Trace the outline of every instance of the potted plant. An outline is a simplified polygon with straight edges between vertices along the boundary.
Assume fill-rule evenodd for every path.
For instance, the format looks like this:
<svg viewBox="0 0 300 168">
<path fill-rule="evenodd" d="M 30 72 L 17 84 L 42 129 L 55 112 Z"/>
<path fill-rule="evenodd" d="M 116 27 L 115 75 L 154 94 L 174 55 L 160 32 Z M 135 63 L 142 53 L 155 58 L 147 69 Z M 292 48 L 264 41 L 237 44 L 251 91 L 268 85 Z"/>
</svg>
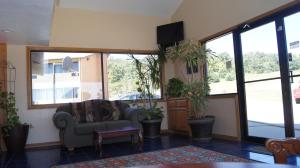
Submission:
<svg viewBox="0 0 300 168">
<path fill-rule="evenodd" d="M 0 110 L 5 113 L 6 120 L 5 120 L 3 125 L 1 125 L 2 134 L 4 139 L 5 144 L 9 153 L 19 153 L 24 151 L 24 148 L 27 140 L 29 128 L 29 125 L 25 123 L 26 124 L 22 124 L 17 113 L 18 109 L 16 107 L 15 101 L 15 97 L 14 93 L 10 92 L 8 92 L 0 91 Z"/>
<path fill-rule="evenodd" d="M 156 138 L 160 136 L 161 123 L 163 117 L 163 112 L 161 108 L 157 107 L 157 103 L 153 101 L 154 94 L 155 90 L 159 88 L 160 84 L 160 61 L 152 55 L 147 56 L 144 60 L 140 60 L 131 55 L 136 66 L 136 70 L 139 82 L 135 82 L 137 83 L 138 87 L 137 91 L 140 93 L 141 106 L 139 107 L 142 111 L 145 117 L 145 119 L 141 122 L 143 127 L 143 133 L 145 138 Z"/>
<path fill-rule="evenodd" d="M 181 97 L 182 95 L 182 91 L 184 87 L 184 83 L 179 79 L 175 78 L 171 78 L 170 80 L 169 78 L 168 84 L 166 90 L 166 95 L 169 97 L 173 97 L 171 98 L 177 97 Z"/>
<path fill-rule="evenodd" d="M 213 52 L 205 48 L 205 46 L 201 46 L 191 41 L 185 41 L 187 42 L 182 42 L 172 47 L 167 48 L 166 57 L 174 61 L 178 59 L 184 61 L 187 65 L 187 67 L 191 67 L 191 75 L 184 87 L 182 91 L 183 96 L 189 100 L 191 104 L 191 110 L 189 110 L 188 124 L 190 125 L 191 130 L 193 139 L 198 141 L 207 142 L 212 139 L 212 130 L 215 119 L 215 117 L 206 115 L 205 112 L 207 105 L 207 101 L 206 97 L 210 90 L 208 82 L 205 78 L 195 78 L 194 67 L 199 65 L 203 67 L 206 63 L 208 54 Z"/>
</svg>

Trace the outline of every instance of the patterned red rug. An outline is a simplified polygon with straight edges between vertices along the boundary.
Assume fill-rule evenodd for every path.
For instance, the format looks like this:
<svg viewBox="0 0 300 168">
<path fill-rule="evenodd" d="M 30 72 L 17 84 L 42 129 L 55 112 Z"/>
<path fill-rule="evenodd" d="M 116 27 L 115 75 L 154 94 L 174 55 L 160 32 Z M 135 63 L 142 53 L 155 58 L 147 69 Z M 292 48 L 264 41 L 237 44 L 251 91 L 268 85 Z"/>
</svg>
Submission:
<svg viewBox="0 0 300 168">
<path fill-rule="evenodd" d="M 124 156 L 104 159 L 92 161 L 83 162 L 71 164 L 56 166 L 52 168 L 115 168 L 137 166 L 150 165 L 176 163 L 190 163 L 213 162 L 252 162 L 249 160 L 245 159 L 234 156 L 216 152 L 208 150 L 193 146 L 186 146 L 182 147 L 174 148 L 171 149 L 144 153 Z"/>
</svg>

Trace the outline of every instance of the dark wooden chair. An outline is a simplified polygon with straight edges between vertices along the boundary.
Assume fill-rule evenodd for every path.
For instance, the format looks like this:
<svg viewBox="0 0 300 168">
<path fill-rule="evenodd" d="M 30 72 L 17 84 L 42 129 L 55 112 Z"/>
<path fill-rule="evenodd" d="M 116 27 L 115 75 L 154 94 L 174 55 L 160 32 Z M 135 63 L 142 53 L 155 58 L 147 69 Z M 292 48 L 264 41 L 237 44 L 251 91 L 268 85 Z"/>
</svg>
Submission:
<svg viewBox="0 0 300 168">
<path fill-rule="evenodd" d="M 266 143 L 266 147 L 268 151 L 272 153 L 274 157 L 275 163 L 284 164 L 288 163 L 287 162 L 287 159 L 289 155 L 293 155 L 300 154 L 300 139 L 294 138 L 288 138 L 283 140 L 275 139 L 269 139 Z"/>
</svg>

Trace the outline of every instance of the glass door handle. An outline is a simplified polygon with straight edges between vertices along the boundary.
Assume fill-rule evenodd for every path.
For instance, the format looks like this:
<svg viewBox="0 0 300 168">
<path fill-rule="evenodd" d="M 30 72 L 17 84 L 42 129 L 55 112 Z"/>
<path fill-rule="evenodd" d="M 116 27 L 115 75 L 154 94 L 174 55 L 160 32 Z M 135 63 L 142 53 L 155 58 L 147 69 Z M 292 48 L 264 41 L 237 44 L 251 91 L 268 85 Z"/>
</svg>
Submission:
<svg viewBox="0 0 300 168">
<path fill-rule="evenodd" d="M 290 75 L 290 83 L 294 83 L 293 76 L 293 71 L 291 70 L 289 71 Z"/>
</svg>

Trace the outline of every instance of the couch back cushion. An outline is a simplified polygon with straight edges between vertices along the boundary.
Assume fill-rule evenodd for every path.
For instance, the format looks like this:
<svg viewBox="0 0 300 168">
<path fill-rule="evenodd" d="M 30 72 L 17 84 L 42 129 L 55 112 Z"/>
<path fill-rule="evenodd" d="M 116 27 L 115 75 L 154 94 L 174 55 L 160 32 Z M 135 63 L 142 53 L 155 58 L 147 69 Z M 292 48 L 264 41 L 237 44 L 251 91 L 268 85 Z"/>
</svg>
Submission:
<svg viewBox="0 0 300 168">
<path fill-rule="evenodd" d="M 64 111 L 70 113 L 73 117 L 78 123 L 97 122 L 105 121 L 118 120 L 122 118 L 122 112 L 123 110 L 130 106 L 128 104 L 118 101 L 112 101 L 96 99 L 97 100 L 90 100 L 82 102 L 75 103 L 71 103 L 58 107 L 56 111 Z"/>
<path fill-rule="evenodd" d="M 93 121 L 96 122 L 105 121 L 109 121 L 113 120 L 113 111 L 114 111 L 112 107 L 111 102 L 106 100 L 92 100 L 92 107 Z"/>
<path fill-rule="evenodd" d="M 128 105 L 128 104 L 123 101 L 119 100 L 115 100 L 117 101 L 114 101 L 114 103 L 116 107 L 119 111 L 120 112 L 119 119 L 123 119 L 124 117 L 124 111 L 131 106 Z"/>
</svg>

